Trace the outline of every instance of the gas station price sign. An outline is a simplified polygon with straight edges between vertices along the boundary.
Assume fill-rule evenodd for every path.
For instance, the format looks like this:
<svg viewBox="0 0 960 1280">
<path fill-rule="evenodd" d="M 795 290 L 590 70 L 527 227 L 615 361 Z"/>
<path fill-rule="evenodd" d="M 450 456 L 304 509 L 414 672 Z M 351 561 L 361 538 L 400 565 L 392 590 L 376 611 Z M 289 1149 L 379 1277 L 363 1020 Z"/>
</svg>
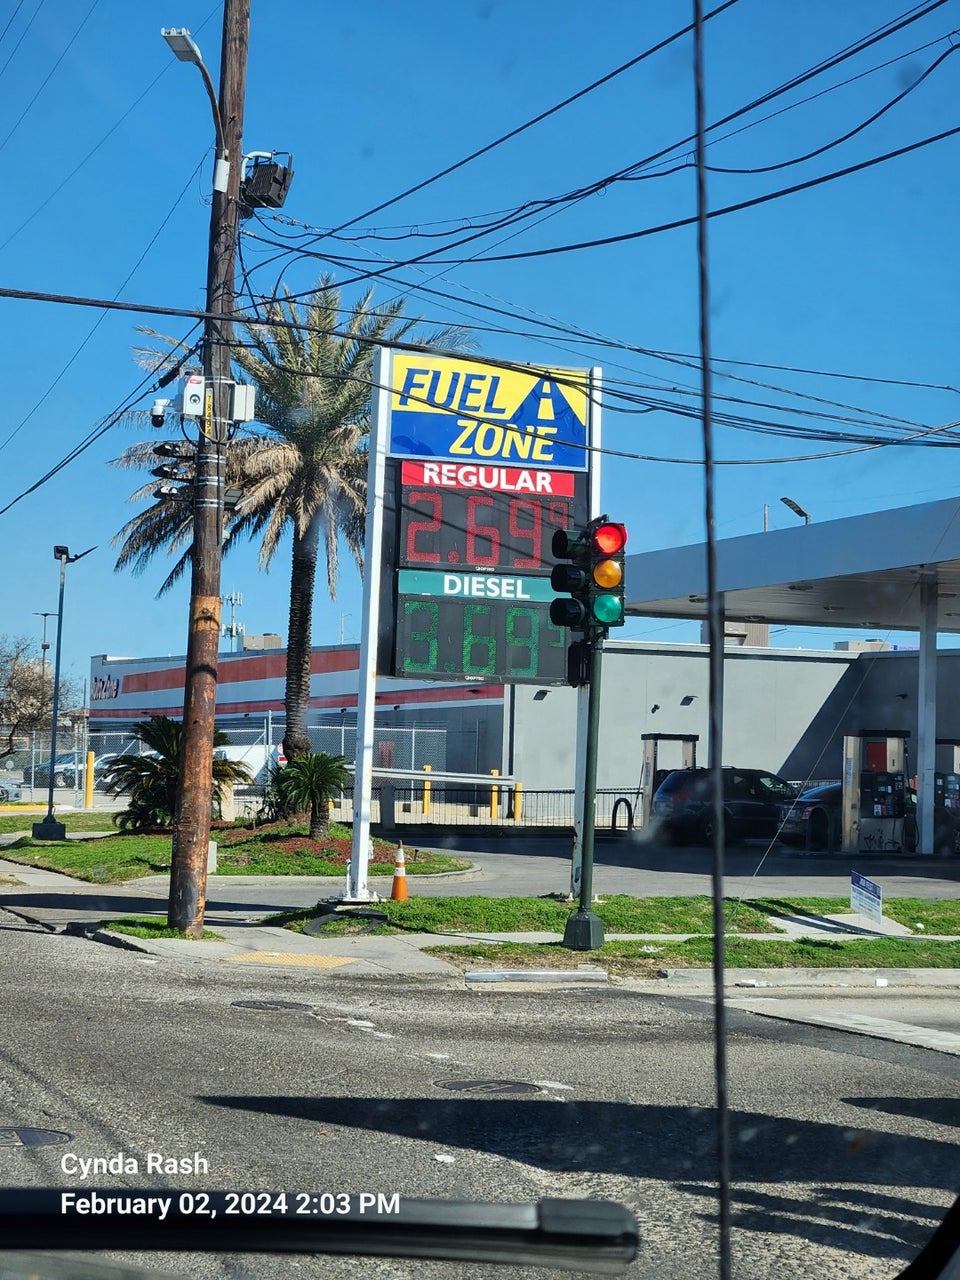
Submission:
<svg viewBox="0 0 960 1280">
<path fill-rule="evenodd" d="M 574 527 L 586 517 L 587 493 L 585 473 L 441 461 L 404 460 L 397 465 L 396 622 L 393 675 L 442 679 L 502 680 L 513 683 L 565 683 L 567 636 L 549 620 L 553 532 Z"/>
<path fill-rule="evenodd" d="M 582 370 L 549 370 L 430 355 L 393 352 L 385 397 L 389 402 L 380 583 L 380 617 L 391 619 L 391 628 L 380 627 L 377 670 L 398 678 L 566 684 L 568 635 L 549 618 L 554 533 L 584 526 L 589 519 L 591 402 L 589 373 Z"/>
<path fill-rule="evenodd" d="M 404 461 L 401 466 L 400 525 L 398 565 L 413 568 L 458 568 L 495 572 L 549 573 L 554 561 L 550 547 L 555 530 L 575 527 L 579 504 L 575 503 L 576 473 L 503 467 Z"/>
</svg>

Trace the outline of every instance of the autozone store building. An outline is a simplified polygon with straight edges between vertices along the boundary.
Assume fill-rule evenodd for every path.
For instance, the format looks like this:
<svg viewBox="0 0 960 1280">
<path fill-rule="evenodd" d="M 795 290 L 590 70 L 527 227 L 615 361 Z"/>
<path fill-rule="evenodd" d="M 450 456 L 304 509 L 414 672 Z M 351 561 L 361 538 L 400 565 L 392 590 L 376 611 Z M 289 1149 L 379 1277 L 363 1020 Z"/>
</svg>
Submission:
<svg viewBox="0 0 960 1280">
<path fill-rule="evenodd" d="M 571 687 L 416 681 L 380 677 L 377 682 L 374 758 L 378 767 L 487 774 L 493 771 L 520 782 L 526 790 L 568 790 L 574 785 L 577 694 Z M 916 665 L 914 653 L 863 655 L 833 651 L 739 648 L 726 652 L 726 760 L 742 767 L 763 767 L 796 779 L 838 775 L 839 741 L 832 731 L 839 718 L 858 721 L 886 697 L 902 719 L 903 703 L 896 699 L 903 663 Z M 607 642 L 603 671 L 598 786 L 635 795 L 641 776 L 644 734 L 664 734 L 660 759 L 665 768 L 681 764 L 675 734 L 697 738 L 701 761 L 706 761 L 708 653 L 706 645 Z M 183 706 L 184 658 L 140 659 L 101 656 L 91 659 L 90 733 L 97 751 L 124 750 L 134 722 L 160 713 L 179 719 Z M 274 745 L 282 741 L 285 650 L 220 655 L 217 723 L 235 743 Z M 353 645 L 313 648 L 309 722 L 314 748 L 355 758 L 359 649 Z M 864 658 L 879 659 L 865 685 L 861 679 Z"/>
<path fill-rule="evenodd" d="M 444 770 L 468 773 L 487 772 L 502 765 L 504 687 L 500 685 L 455 685 L 390 679 L 378 683 L 374 762 L 381 767 Z M 182 717 L 185 670 L 184 657 L 131 658 L 101 655 L 91 658 L 90 735 L 96 751 L 123 750 L 129 742 L 132 723 L 157 715 Z M 283 739 L 285 653 L 284 649 L 219 655 L 217 723 L 237 744 L 278 744 Z M 354 645 L 313 648 L 311 663 L 309 726 L 314 748 L 354 759 L 359 649 Z"/>
</svg>

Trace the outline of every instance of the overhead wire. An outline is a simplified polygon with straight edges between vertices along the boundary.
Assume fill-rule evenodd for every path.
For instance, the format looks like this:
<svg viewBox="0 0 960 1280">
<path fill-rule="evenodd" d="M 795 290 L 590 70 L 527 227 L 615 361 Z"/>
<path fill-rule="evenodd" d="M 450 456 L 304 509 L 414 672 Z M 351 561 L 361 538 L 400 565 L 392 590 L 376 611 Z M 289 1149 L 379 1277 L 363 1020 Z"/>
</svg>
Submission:
<svg viewBox="0 0 960 1280">
<path fill-rule="evenodd" d="M 462 168 L 514 138 L 631 69 L 692 31 L 694 26 L 690 23 L 598 79 L 451 165 L 335 228 L 333 233 L 343 230 L 361 220 L 392 206 Z M 735 4 L 738 0 L 726 0 L 704 16 L 705 21 L 720 15 Z"/>
<path fill-rule="evenodd" d="M 99 316 L 71 355 L 34 405 L 19 422 L 0 443 L 0 453 L 7 446 L 41 407 L 80 355 L 106 317 L 107 312 L 103 310 Z M 153 234 L 135 263 L 118 288 L 114 296 L 115 301 L 132 279 L 163 231 L 199 172 L 207 153 L 206 151 L 198 164 Z"/>
<path fill-rule="evenodd" d="M 869 416 L 869 425 L 884 427 L 884 420 L 894 426 L 921 427 L 925 425 L 914 420 L 867 410 L 862 407 L 822 397 L 727 372 L 724 376 L 732 380 L 774 391 L 796 398 Z M 579 342 L 619 349 L 693 368 L 695 363 L 693 357 L 684 357 L 674 353 L 666 353 L 594 334 L 557 322 L 549 327 L 563 330 L 567 336 Z M 463 326 L 475 332 L 495 332 L 501 335 L 516 336 L 535 339 L 561 350 L 566 350 L 557 341 L 543 335 L 521 330 L 512 330 L 501 326 L 496 329 L 469 323 Z M 751 403 L 785 412 L 799 413 L 807 416 L 811 411 L 771 405 L 767 402 L 741 400 L 740 403 Z M 420 284 L 410 284 L 411 290 L 449 298 L 453 296 Z M 485 306 L 481 304 L 473 304 L 504 315 L 515 316 L 517 307 L 515 303 L 512 309 Z M 626 366 L 615 363 L 611 367 L 635 371 Z M 668 381 L 661 375 L 651 375 L 663 381 Z M 605 368 L 611 366 L 605 359 Z M 723 399 L 735 399 L 732 397 L 719 397 Z M 843 417 L 844 422 L 853 420 Z M 822 414 L 818 416 L 837 416 Z"/>
<path fill-rule="evenodd" d="M 859 420 L 859 425 L 866 425 L 884 429 L 891 429 L 902 426 L 924 429 L 926 424 L 892 415 L 868 411 L 859 406 L 852 406 L 843 402 L 838 402 L 747 378 L 740 375 L 727 373 L 723 376 L 751 385 L 755 385 L 787 395 L 813 402 L 851 410 L 869 417 L 868 423 Z M 791 435 L 797 438 L 806 438 L 809 433 L 803 429 L 789 430 L 761 420 L 739 420 L 729 415 L 723 415 L 725 424 L 735 428 L 765 431 L 769 434 Z M 821 411 L 812 412 L 808 410 L 772 405 L 767 402 L 750 401 L 727 396 L 719 398 L 737 403 L 755 404 L 784 413 L 790 412 L 807 416 L 817 416 L 857 424 L 858 420 L 845 416 L 826 414 Z M 694 357 L 681 358 L 674 353 L 668 355 L 610 339 L 600 339 L 600 343 L 649 356 L 671 360 L 677 363 L 693 367 Z M 659 408 L 667 412 L 675 412 L 674 408 L 667 402 L 644 401 L 647 407 L 633 412 L 649 412 L 654 408 Z M 865 439 L 846 433 L 842 434 L 823 432 L 816 437 L 835 440 L 850 440 Z M 448 298 L 453 296 L 415 283 L 408 286 L 408 292 L 414 290 Z M 479 304 L 483 308 L 513 317 L 516 313 L 516 304 L 509 310 Z M 531 335 L 557 349 L 564 350 L 560 343 L 540 335 Z M 504 330 L 501 325 L 497 332 L 529 337 L 528 332 Z M 568 333 L 576 332 L 570 327 L 558 323 L 553 328 L 562 328 Z M 483 327 L 469 324 L 467 328 L 479 331 Z M 583 339 L 583 341 L 595 341 L 596 337 Z M 610 391 L 610 380 L 607 378 L 607 390 Z M 621 412 L 632 412 L 626 409 L 621 405 Z M 672 387 L 679 394 L 683 393 L 677 388 Z M 665 381 L 661 375 L 653 375 Z M 613 367 L 628 368 L 623 365 Z M 683 411 L 690 417 L 689 411 Z"/>
<path fill-rule="evenodd" d="M 22 44 L 44 4 L 46 0 L 38 0 L 38 4 L 30 17 L 13 48 L 2 66 L 0 66 L 0 77 L 1 79 Z M 18 4 L 16 12 L 19 12 L 21 5 Z M 8 21 L 7 27 L 10 25 Z M 6 32 L 7 28 L 3 31 Z"/>
<path fill-rule="evenodd" d="M 71 305 L 145 314 L 190 318 L 198 321 L 220 318 L 218 314 L 198 310 L 49 293 L 0 287 L 0 298 L 46 302 L 58 305 Z M 933 427 L 924 427 L 906 438 L 898 440 L 873 440 L 850 448 L 774 458 L 716 459 L 714 464 L 729 466 L 776 465 L 848 456 L 880 448 L 911 444 L 955 430 L 960 424 L 959 420 Z M 694 459 L 613 449 L 605 446 L 596 450 L 601 454 L 633 460 L 684 465 L 702 465 L 698 459 Z M 333 337 L 353 337 L 340 331 L 284 321 L 238 316 L 239 322 L 261 327 L 299 328 L 303 331 L 313 331 Z M 398 350 L 436 354 L 446 354 L 427 343 L 370 338 L 364 340 L 376 345 L 387 345 Z M 491 367 L 526 372 L 536 371 L 540 366 L 476 355 L 474 359 Z M 561 385 L 565 379 L 556 376 L 557 371 L 543 368 L 543 374 Z M 357 379 L 372 389 L 379 385 L 369 379 Z"/>
<path fill-rule="evenodd" d="M 715 219 L 762 205 L 868 169 L 909 154 L 959 134 L 960 125 L 885 153 L 832 172 L 771 192 L 708 211 L 708 218 Z M 487 255 L 464 259 L 437 258 L 445 266 L 456 266 L 532 259 L 628 242 L 661 233 L 694 225 L 696 221 L 695 215 L 634 231 L 590 240 L 502 255 Z M 362 281 L 383 273 L 379 271 L 358 276 L 355 280 L 342 282 L 344 286 Z"/>
<path fill-rule="evenodd" d="M 894 34 L 940 8 L 948 0 L 931 0 L 928 4 L 915 8 L 900 19 L 887 23 L 835 54 L 732 112 L 707 127 L 709 132 L 793 89 Z M 394 264 L 405 267 L 435 258 L 445 265 L 465 265 L 469 262 L 507 261 L 614 243 L 692 224 L 689 218 L 639 232 L 515 255 L 489 255 L 464 260 L 441 258 L 437 255 L 488 234 L 487 230 L 474 232 L 442 248 L 430 250 Z M 536 202 L 539 209 L 545 204 L 560 204 L 581 199 L 606 187 L 693 140 L 693 135 L 688 135 L 685 139 L 562 197 L 554 197 L 547 201 Z M 344 286 L 377 278 L 385 273 L 386 267 L 376 271 L 368 271 L 342 282 Z M 285 253 L 293 253 L 292 262 L 301 257 L 326 257 L 302 246 L 294 253 L 285 246 L 278 246 Z M 811 186 L 857 170 L 853 167 L 811 182 Z M 746 201 L 739 205 L 711 212 L 712 217 L 750 206 Z M 755 199 L 758 204 L 792 192 L 792 188 Z M 531 216 L 535 210 L 524 209 L 517 216 L 518 220 Z M 893 157 L 892 153 L 867 163 L 865 167 Z M 941 139 L 938 135 L 914 146 L 922 146 Z M 293 299 L 309 294 L 309 290 L 290 295 Z M 353 221 L 369 216 L 369 211 Z"/>
<path fill-rule="evenodd" d="M 896 445 L 939 443 L 946 433 L 953 432 L 960 424 L 959 420 L 934 427 L 924 427 L 901 439 L 875 439 L 839 435 L 839 439 L 853 439 L 856 445 L 848 449 L 773 459 L 714 459 L 714 465 L 736 466 L 747 465 L 773 465 L 845 456 Z M 603 446 L 583 446 L 582 442 L 555 437 L 555 443 L 569 445 L 602 455 L 633 460 L 688 465 L 702 465 L 702 459 L 654 455 Z M 328 374 L 289 366 L 255 343 L 259 356 L 280 372 L 305 377 L 324 377 Z M 511 362 L 480 357 L 481 362 L 494 368 L 515 369 L 528 373 L 539 370 L 528 364 L 516 365 Z M 374 390 L 388 392 L 392 389 L 377 382 L 372 378 L 350 375 L 348 379 Z M 394 344 L 384 339 L 382 345 L 395 345 L 404 350 L 425 350 L 424 344 L 406 343 Z M 699 420 L 700 415 L 694 406 L 686 409 L 672 407 L 671 411 Z M 458 411 L 458 418 L 482 424 L 485 420 L 467 410 Z M 543 373 L 550 376 L 552 381 L 562 386 L 565 380 L 561 373 L 544 369 Z M 406 399 L 416 404 L 430 405 L 430 401 L 409 391 Z M 960 439 L 947 441 L 949 447 L 960 448 Z M 301 325 L 300 329 L 315 331 L 315 326 Z M 825 439 L 837 438 L 837 433 L 829 433 Z"/>
<path fill-rule="evenodd" d="M 62 458 L 33 483 L 0 508 L 0 517 L 25 498 L 40 488 L 82 454 L 123 419 L 140 399 L 167 384 L 169 370 L 157 379 L 156 371 L 150 370 L 127 396 L 118 408 L 108 415 Z M 178 368 L 197 350 L 198 344 L 194 344 L 177 363 Z M 195 324 L 181 342 L 185 343 L 189 337 L 200 325 Z M 154 379 L 153 386 L 145 388 L 144 384 Z"/>
<path fill-rule="evenodd" d="M 338 231 L 316 227 L 286 215 L 262 210 L 257 211 L 257 219 L 263 226 L 267 220 L 278 226 L 301 227 L 300 239 L 309 234 L 317 238 L 327 238 L 354 244 L 369 240 L 398 241 L 409 239 L 437 239 L 484 227 L 494 230 L 505 224 L 508 218 L 532 206 L 568 197 L 553 197 L 481 214 L 462 215 L 437 221 L 362 230 L 349 237 Z M 747 122 L 712 141 L 713 146 L 750 130 L 903 61 L 953 38 L 958 33 L 952 32 L 906 51 L 756 119 Z M 958 46 L 952 45 L 917 80 L 849 134 L 826 145 L 828 150 L 858 133 L 913 91 Z M 672 169 L 623 174 L 622 181 L 644 181 L 683 171 L 690 167 L 692 160 L 688 158 Z M 746 170 L 725 169 L 708 165 L 708 171 L 739 173 L 764 172 L 768 169 Z M 637 162 L 636 168 L 644 169 L 671 162 L 667 159 Z M 460 224 L 445 231 L 422 231 L 422 227 L 440 227 L 452 222 Z M 798 163 L 816 153 L 768 167 L 772 169 Z M 678 149 L 690 140 L 683 139 L 661 154 Z M 721 127 L 724 120 L 709 126 L 710 130 Z M 395 235 L 383 234 L 392 230 L 403 233 Z M 286 234 L 277 229 L 278 236 Z M 593 188 L 585 188 L 591 195 Z"/>
<path fill-rule="evenodd" d="M 99 4 L 101 0 L 92 0 L 92 3 L 48 73 L 6 134 L 0 141 L 0 152 L 2 152 L 46 87 L 75 43 L 84 27 Z"/>
<path fill-rule="evenodd" d="M 67 173 L 47 196 L 33 210 L 0 244 L 1 253 L 55 198 L 85 166 L 141 103 L 144 99 L 148 97 L 161 78 L 168 73 L 173 65 L 173 61 L 165 62 L 161 70 L 146 86 L 143 90 L 115 122 L 87 152 L 77 164 Z M 195 34 L 199 34 L 221 7 L 219 1 L 195 29 Z"/>
<path fill-rule="evenodd" d="M 3 41 L 10 27 L 15 20 L 23 6 L 24 0 L 19 0 L 0 33 L 0 44 Z"/>
</svg>

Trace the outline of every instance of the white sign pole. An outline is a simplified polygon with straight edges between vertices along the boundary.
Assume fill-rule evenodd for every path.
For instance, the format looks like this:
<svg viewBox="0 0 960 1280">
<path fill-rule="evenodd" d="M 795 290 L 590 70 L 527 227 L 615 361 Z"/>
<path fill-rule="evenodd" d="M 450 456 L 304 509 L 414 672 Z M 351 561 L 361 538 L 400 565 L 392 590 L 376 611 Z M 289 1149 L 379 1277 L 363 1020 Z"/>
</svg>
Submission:
<svg viewBox="0 0 960 1280">
<path fill-rule="evenodd" d="M 343 900 L 362 902 L 377 900 L 368 887 L 376 691 L 376 672 L 380 605 L 381 565 L 386 454 L 389 418 L 392 351 L 380 347 L 374 362 L 371 430 L 369 444 L 364 572 L 359 664 L 352 853 Z"/>
</svg>

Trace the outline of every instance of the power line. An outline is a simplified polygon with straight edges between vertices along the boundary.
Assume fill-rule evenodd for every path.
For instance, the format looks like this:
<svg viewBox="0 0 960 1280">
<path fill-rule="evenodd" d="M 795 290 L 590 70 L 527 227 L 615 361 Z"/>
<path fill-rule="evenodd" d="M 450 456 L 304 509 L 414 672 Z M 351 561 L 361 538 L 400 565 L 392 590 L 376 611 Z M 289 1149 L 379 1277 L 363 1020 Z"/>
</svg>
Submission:
<svg viewBox="0 0 960 1280">
<path fill-rule="evenodd" d="M 40 397 L 19 423 L 0 444 L 0 453 L 4 449 L 41 407 L 82 352 L 106 317 L 104 310 L 91 327 L 78 346 Z M 131 269 L 118 288 L 113 300 L 115 300 L 132 279 L 161 234 L 198 173 L 206 156 L 206 151 L 195 169 Z"/>
<path fill-rule="evenodd" d="M 99 4 L 100 0 L 94 0 L 52 67 L 30 100 L 26 105 L 4 138 L 0 142 L 0 151 L 3 150 L 58 69 L 63 60 L 76 41 L 85 25 Z"/>
<path fill-rule="evenodd" d="M 46 197 L 0 244 L 1 253 L 55 198 L 84 167 L 140 104 L 152 91 L 161 78 L 168 73 L 174 64 L 168 59 L 163 62 L 162 69 L 100 139 Z M 195 34 L 199 34 L 220 8 L 219 2 L 195 29 Z"/>
<path fill-rule="evenodd" d="M 582 344 L 591 343 L 673 363 L 693 364 L 696 358 L 691 354 L 646 347 L 578 326 L 514 300 L 508 300 L 460 281 L 446 281 L 465 292 L 489 300 L 462 299 L 451 293 L 420 283 L 392 279 L 408 293 L 421 293 L 447 301 L 468 305 L 478 310 L 515 320 L 519 309 L 526 312 L 532 323 Z M 960 389 L 951 385 L 865 374 L 816 369 L 766 362 L 713 356 L 714 363 L 800 374 L 814 377 L 843 379 L 876 384 L 947 392 L 960 395 Z M 479 332 L 491 332 L 549 342 L 549 335 L 526 330 L 473 324 L 466 326 Z M 799 397 L 816 400 L 819 398 L 774 384 L 763 383 L 728 372 L 725 377 Z M 855 410 L 859 407 L 830 400 L 822 400 L 827 404 Z M 247 230 L 242 235 L 260 241 L 260 237 Z M 344 259 L 328 258 L 330 262 L 341 263 Z M 430 280 L 445 279 L 442 275 L 434 275 Z M 301 222 L 307 230 L 319 230 Z M 389 261 L 384 254 L 377 254 L 382 260 Z"/>
<path fill-rule="evenodd" d="M 695 357 L 653 350 L 573 327 L 558 321 L 553 317 L 545 318 L 536 314 L 535 323 L 558 332 L 578 343 L 603 346 L 609 348 L 625 351 L 690 367 L 695 367 Z M 798 399 L 806 400 L 836 408 L 841 408 L 863 415 L 873 415 L 869 425 L 883 428 L 886 424 L 875 419 L 885 419 L 889 424 L 920 428 L 924 425 L 913 420 L 867 410 L 862 407 L 821 397 L 749 378 L 729 372 L 724 377 L 749 385 L 756 386 Z M 517 336 L 544 342 L 558 350 L 569 351 L 559 343 L 542 334 L 516 329 L 506 329 L 501 326 L 495 329 L 491 326 L 481 326 L 474 323 L 464 326 L 472 331 L 483 332 L 495 332 L 501 335 Z M 453 301 L 457 301 L 454 295 L 413 282 L 393 281 L 404 286 L 407 293 L 418 292 L 428 294 Z M 514 319 L 518 309 L 531 310 L 519 304 L 504 303 L 502 308 L 474 302 L 472 306 Z M 764 407 L 775 408 L 782 412 L 799 412 L 808 417 L 811 411 L 782 408 L 770 404 Z M 615 364 L 612 366 L 634 372 L 628 366 Z M 667 381 L 661 374 L 650 375 L 662 381 Z M 461 287 L 471 292 L 478 292 L 462 284 Z M 851 422 L 856 420 L 846 417 L 840 420 Z M 653 407 L 668 408 L 664 404 L 660 404 Z M 762 403 L 755 401 L 741 401 L 745 403 Z M 913 385 L 904 382 L 899 385 Z M 822 414 L 814 416 L 835 416 Z M 727 400 L 731 397 L 719 397 Z M 865 382 L 870 379 L 862 378 Z M 651 411 L 646 408 L 643 412 Z M 606 386 L 610 385 L 606 379 Z"/>
<path fill-rule="evenodd" d="M 182 317 L 196 320 L 223 319 L 219 314 L 195 310 L 46 293 L 0 287 L 0 296 L 20 300 L 42 301 L 62 305 L 75 305 L 146 314 Z M 885 439 L 869 440 L 849 449 L 771 459 L 717 459 L 717 465 L 771 465 L 845 456 L 878 448 L 914 444 L 932 436 L 940 437 L 960 426 L 960 422 L 953 422 L 937 427 L 922 427 L 908 437 L 895 440 Z M 287 321 L 238 316 L 234 319 L 251 327 L 297 329 L 324 334 L 331 337 L 355 340 L 355 336 L 341 331 Z M 472 359 L 489 367 L 528 372 L 539 370 L 554 381 L 563 384 L 563 377 L 557 377 L 557 371 L 538 365 L 511 361 L 475 354 Z M 604 448 L 598 452 L 635 460 L 700 466 L 700 460 L 638 453 Z M 429 344 L 391 339 L 363 338 L 366 342 L 412 353 L 445 354 Z M 682 407 L 670 406 L 671 411 L 686 416 Z M 363 379 L 356 379 L 373 388 L 379 384 Z M 776 427 L 779 434 L 782 430 L 779 424 L 762 424 Z"/>
<path fill-rule="evenodd" d="M 876 29 L 858 41 L 725 116 L 708 127 L 710 132 L 789 91 L 860 53 L 940 8 L 948 0 L 932 0 L 928 5 L 916 7 L 901 18 Z M 694 135 L 688 135 L 685 139 L 564 196 L 540 200 L 529 206 L 522 206 L 515 220 L 527 218 L 540 208 L 577 201 L 628 177 L 632 174 L 693 140 Z M 506 261 L 529 255 L 492 256 L 470 259 L 437 259 L 446 265 L 465 265 L 470 261 Z M 395 264 L 406 267 L 437 257 L 445 249 L 437 248 Z M 386 269 L 367 271 L 341 283 L 345 285 L 360 283 L 382 276 Z M 471 233 L 445 247 L 452 249 L 488 234 L 487 229 Z M 291 257 L 317 257 L 323 260 L 332 260 L 321 254 L 312 253 L 304 245 Z M 647 234 L 689 224 L 692 220 L 688 219 L 633 235 Z M 541 256 L 549 253 L 566 251 L 566 245 L 552 250 L 533 251 L 529 256 Z M 631 236 L 609 238 L 598 243 L 613 243 Z M 292 299 L 308 295 L 310 290 L 289 295 Z M 592 241 L 572 248 L 594 247 Z M 292 253 L 288 246 L 277 246 L 285 253 Z M 710 212 L 714 217 L 723 210 Z M 344 229 L 338 226 L 334 232 Z"/>
<path fill-rule="evenodd" d="M 873 158 L 791 186 L 709 211 L 707 217 L 716 218 L 751 208 L 822 185 L 828 182 L 857 173 L 954 136 L 960 133 L 960 125 Z M 492 262 L 500 262 L 549 256 L 630 241 L 692 225 L 697 221 L 694 215 L 637 231 L 585 241 L 518 253 L 478 257 L 470 259 L 436 259 L 444 265 L 453 266 Z M 355 281 L 347 281 L 342 284 L 351 284 Z M 359 280 L 370 278 L 366 275 Z"/>
<path fill-rule="evenodd" d="M 463 167 L 517 136 L 627 71 L 691 32 L 694 26 L 690 23 L 592 83 L 453 164 L 391 198 L 341 224 L 328 234 L 334 234 L 393 205 Z M 705 15 L 705 21 L 718 16 L 738 1 L 727 0 Z"/>
<path fill-rule="evenodd" d="M 550 203 L 545 199 L 513 207 L 438 220 L 363 229 L 350 236 L 344 236 L 331 229 L 321 228 L 283 214 L 261 210 L 255 212 L 256 221 L 266 229 L 267 220 L 277 227 L 301 227 L 303 231 L 285 237 L 291 240 L 308 237 L 336 239 L 353 245 L 370 239 L 394 242 L 415 239 L 443 239 L 467 230 L 496 229 L 507 224 L 509 218 L 539 204 Z M 917 46 L 757 119 L 744 124 L 713 140 L 714 146 L 806 105 L 940 44 L 957 33 L 951 33 Z M 647 181 L 684 171 L 692 163 L 688 159 L 675 167 L 648 173 L 643 172 L 617 179 L 627 181 Z M 924 74 L 881 111 L 886 110 L 915 88 L 943 59 L 939 58 Z M 639 161 L 630 168 L 649 168 L 655 161 Z M 666 155 L 690 140 L 684 139 L 659 154 Z M 733 173 L 762 171 L 723 169 L 717 167 L 716 171 Z M 800 161 L 794 160 L 770 168 L 784 167 Z M 721 127 L 724 121 L 717 121 L 709 130 Z M 755 104 L 749 104 L 740 111 L 749 111 Z M 275 229 L 274 234 L 284 236 L 284 231 Z M 447 230 L 424 230 L 434 228 L 447 227 Z M 958 46 L 951 45 L 948 54 Z M 583 188 L 591 194 L 594 188 Z M 666 159 L 655 163 L 670 163 Z M 855 132 L 865 127 L 862 123 Z M 394 230 L 397 235 L 386 235 Z"/>
<path fill-rule="evenodd" d="M 130 410 L 137 400 L 166 384 L 163 379 L 156 380 L 152 387 L 144 389 L 144 384 L 155 377 L 155 371 L 149 371 L 125 399 L 121 406 L 109 415 L 66 455 L 35 482 L 20 493 L 0 509 L 0 517 L 26 497 L 41 487 L 77 458 L 118 423 Z M 197 349 L 195 344 L 182 359 L 181 364 Z M 183 341 L 199 326 L 194 325 L 185 337 Z"/>
<path fill-rule="evenodd" d="M 13 58 L 16 54 L 37 17 L 46 0 L 39 0 L 37 6 L 20 35 L 20 36 L 0 70 L 0 77 L 2 77 Z M 16 11 L 14 17 L 22 5 L 18 4 Z M 7 29 L 5 26 L 4 35 Z"/>
<path fill-rule="evenodd" d="M 0 33 L 0 43 L 5 37 L 7 32 L 19 13 L 23 6 L 24 0 L 18 0 L 17 4 Z"/>
</svg>

